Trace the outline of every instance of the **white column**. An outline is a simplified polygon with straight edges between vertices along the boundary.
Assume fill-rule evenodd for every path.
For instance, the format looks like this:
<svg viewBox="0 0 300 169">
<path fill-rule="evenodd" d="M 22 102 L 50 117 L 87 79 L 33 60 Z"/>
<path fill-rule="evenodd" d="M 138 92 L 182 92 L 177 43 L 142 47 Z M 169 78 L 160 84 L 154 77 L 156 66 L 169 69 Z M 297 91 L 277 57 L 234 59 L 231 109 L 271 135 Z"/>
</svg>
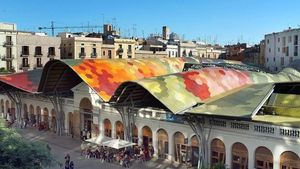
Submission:
<svg viewBox="0 0 300 169">
<path fill-rule="evenodd" d="M 248 168 L 250 169 L 251 168 L 255 168 L 255 149 L 253 149 L 257 147 L 251 145 L 247 147 L 248 149 Z"/>
<path fill-rule="evenodd" d="M 168 158 L 171 162 L 172 161 L 175 159 L 174 156 L 175 158 L 174 145 L 173 133 L 172 133 L 168 135 L 169 139 L 168 140 L 168 146 L 169 144 L 168 149 L 169 151 Z"/>
<path fill-rule="evenodd" d="M 154 145 L 152 145 L 154 149 L 154 154 L 157 158 L 158 154 L 158 144 L 157 133 L 156 132 L 152 132 L 152 144 Z"/>
<path fill-rule="evenodd" d="M 226 151 L 225 155 L 226 153 L 226 158 L 225 156 L 226 161 L 225 162 L 226 168 L 231 168 L 232 162 L 232 153 L 231 146 L 226 147 L 228 146 L 226 146 L 225 151 Z M 228 144 L 223 143 L 226 145 L 228 145 Z"/>
<path fill-rule="evenodd" d="M 137 126 L 138 130 L 138 144 L 140 147 L 143 143 L 143 137 L 142 128 L 141 128 Z"/>
<path fill-rule="evenodd" d="M 116 138 L 116 132 L 115 129 L 116 131 L 115 125 L 115 121 L 111 121 L 112 127 L 112 138 Z"/>
<path fill-rule="evenodd" d="M 273 153 L 273 169 L 280 169 L 280 155 L 279 151 L 272 151 Z"/>
</svg>

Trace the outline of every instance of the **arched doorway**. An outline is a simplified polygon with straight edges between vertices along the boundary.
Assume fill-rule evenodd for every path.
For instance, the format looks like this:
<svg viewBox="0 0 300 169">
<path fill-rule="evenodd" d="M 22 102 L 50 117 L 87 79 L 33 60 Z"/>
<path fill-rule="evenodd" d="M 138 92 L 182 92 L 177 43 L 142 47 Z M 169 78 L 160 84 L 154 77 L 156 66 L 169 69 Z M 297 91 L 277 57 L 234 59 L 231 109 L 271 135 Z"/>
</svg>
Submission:
<svg viewBox="0 0 300 169">
<path fill-rule="evenodd" d="M 258 147 L 255 152 L 255 165 L 256 169 L 273 169 L 273 156 L 272 152 L 267 148 L 265 147 Z"/>
<path fill-rule="evenodd" d="M 175 158 L 175 161 L 178 162 L 183 163 L 181 162 L 186 162 L 186 156 L 187 146 L 185 142 L 185 138 L 183 134 L 180 132 L 176 132 L 173 137 L 174 141 Z"/>
<path fill-rule="evenodd" d="M 195 134 L 192 138 L 191 136 L 191 143 L 190 152 L 188 154 L 189 157 L 187 158 L 189 162 L 192 166 L 196 166 L 198 165 L 199 153 L 199 145 L 200 147 L 198 139 L 196 135 Z"/>
<path fill-rule="evenodd" d="M 104 135 L 108 137 L 112 137 L 112 127 L 111 123 L 109 119 L 105 119 L 103 123 L 104 123 Z"/>
<path fill-rule="evenodd" d="M 165 129 L 159 129 L 157 132 L 158 148 L 158 157 L 161 158 L 167 158 L 167 154 L 169 153 L 168 147 L 169 149 L 168 134 Z"/>
<path fill-rule="evenodd" d="M 283 152 L 280 156 L 280 168 L 285 169 L 300 169 L 300 160 L 299 156 L 295 153 L 291 151 L 287 151 Z"/>
<path fill-rule="evenodd" d="M 41 109 L 38 105 L 36 108 L 36 124 L 35 124 L 37 128 L 41 123 Z"/>
<path fill-rule="evenodd" d="M 138 145 L 138 130 L 136 126 L 136 125 L 133 126 L 132 137 L 132 141 L 133 143 L 137 143 Z"/>
<path fill-rule="evenodd" d="M 57 127 L 56 124 L 56 113 L 54 109 L 52 109 L 50 115 L 51 118 L 49 119 L 51 120 L 50 125 L 51 123 L 50 129 L 51 131 L 56 132 Z"/>
<path fill-rule="evenodd" d="M 145 126 L 142 128 L 142 133 L 143 139 L 142 137 L 143 143 L 143 145 L 146 149 L 147 147 L 148 149 L 149 145 L 152 145 L 152 130 L 149 128 L 151 127 Z"/>
<path fill-rule="evenodd" d="M 212 140 L 211 145 L 211 163 L 212 167 L 219 163 L 221 164 L 225 164 L 225 154 L 226 156 L 225 149 L 225 145 L 222 140 L 221 140 L 217 138 L 216 138 Z"/>
<path fill-rule="evenodd" d="M 70 112 L 68 114 L 68 121 L 69 119 L 68 123 L 69 127 L 68 126 L 69 131 L 69 134 L 73 135 L 71 136 L 74 137 L 74 130 L 73 126 L 74 128 L 73 123 L 74 120 L 73 119 L 73 114 L 74 113 Z"/>
<path fill-rule="evenodd" d="M 89 138 L 95 135 L 96 135 L 95 126 L 94 124 L 93 126 L 93 114 L 92 116 L 93 110 L 92 112 L 93 108 L 91 101 L 87 98 L 82 98 L 84 99 L 81 99 L 79 107 L 80 107 L 81 126 L 81 131 L 84 130 L 86 130 L 88 134 L 87 133 L 87 138 Z"/>
<path fill-rule="evenodd" d="M 248 169 L 248 152 L 247 147 L 243 144 L 238 142 L 234 144 L 233 143 L 232 150 L 232 169 Z"/>
<path fill-rule="evenodd" d="M 42 114 L 41 115 L 41 120 L 43 124 L 43 125 L 41 129 L 43 129 L 48 130 L 49 128 L 49 112 L 47 108 L 45 107 L 43 110 Z"/>
<path fill-rule="evenodd" d="M 116 134 L 116 138 L 119 139 L 123 139 L 124 141 L 124 127 L 122 122 L 118 121 L 115 123 Z"/>
<path fill-rule="evenodd" d="M 29 108 L 29 120 L 31 125 L 33 125 L 36 117 L 35 118 L 34 109 L 33 105 L 30 105 Z"/>
<path fill-rule="evenodd" d="M 27 104 L 24 104 L 24 105 L 23 109 L 24 107 L 23 112 L 23 119 L 26 120 L 24 119 L 29 119 L 28 114 L 28 109 Z"/>
</svg>

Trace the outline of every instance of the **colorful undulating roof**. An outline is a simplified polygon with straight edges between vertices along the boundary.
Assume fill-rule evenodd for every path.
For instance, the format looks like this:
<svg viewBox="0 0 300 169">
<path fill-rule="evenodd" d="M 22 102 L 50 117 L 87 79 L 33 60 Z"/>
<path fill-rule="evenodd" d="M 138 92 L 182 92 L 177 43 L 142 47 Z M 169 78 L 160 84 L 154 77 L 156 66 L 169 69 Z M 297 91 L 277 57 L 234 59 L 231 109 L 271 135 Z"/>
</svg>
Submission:
<svg viewBox="0 0 300 169">
<path fill-rule="evenodd" d="M 217 98 L 223 97 L 232 93 L 233 91 L 238 89 L 256 84 L 266 83 L 283 82 L 295 81 L 300 80 L 299 72 L 289 69 L 283 71 L 277 74 L 271 74 L 260 72 L 241 71 L 239 70 L 229 69 L 214 67 L 204 68 L 200 70 L 185 72 L 139 80 L 132 82 L 136 83 L 144 88 L 171 111 L 176 114 L 185 112 L 188 109 L 200 103 L 202 104 L 214 101 Z M 195 110 L 188 110 L 194 113 L 202 113 Z M 238 99 L 236 103 L 237 106 L 239 104 Z"/>
<path fill-rule="evenodd" d="M 125 81 L 134 80 L 169 74 L 175 73 L 182 72 L 185 62 L 193 63 L 197 63 L 197 60 L 190 58 L 146 58 L 144 59 L 92 59 L 76 60 L 72 59 L 68 60 L 62 60 L 60 61 L 69 66 L 77 75 L 93 89 L 97 92 L 100 97 L 105 101 L 109 101 L 112 96 L 117 88 L 121 83 Z"/>
<path fill-rule="evenodd" d="M 32 93 L 37 93 L 38 87 L 41 77 L 42 73 L 42 69 L 35 69 L 37 70 L 28 71 L 19 73 L 11 74 L 3 76 L 0 76 L 0 81 L 5 84 L 11 86 L 12 86 L 21 90 Z"/>
</svg>

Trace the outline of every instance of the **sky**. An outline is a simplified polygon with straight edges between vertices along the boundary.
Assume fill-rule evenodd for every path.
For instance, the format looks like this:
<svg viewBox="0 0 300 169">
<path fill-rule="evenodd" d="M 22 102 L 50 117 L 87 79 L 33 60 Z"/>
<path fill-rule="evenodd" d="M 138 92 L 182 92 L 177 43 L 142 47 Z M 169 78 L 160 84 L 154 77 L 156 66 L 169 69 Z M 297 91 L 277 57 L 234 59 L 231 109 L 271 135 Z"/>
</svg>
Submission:
<svg viewBox="0 0 300 169">
<path fill-rule="evenodd" d="M 175 32 L 182 38 L 186 40 L 199 40 L 210 43 L 227 44 L 233 44 L 239 42 L 245 42 L 251 44 L 259 43 L 259 41 L 263 39 L 265 34 L 284 30 L 289 27 L 296 28 L 300 27 L 300 1 L 296 0 L 104 0 L 46 0 L 3 0 L 0 4 L 0 22 L 16 23 L 19 30 L 34 31 L 39 32 L 38 27 L 49 27 L 52 20 L 55 26 L 59 27 L 72 26 L 103 25 L 103 23 L 111 23 L 121 30 L 122 36 L 129 36 L 136 35 L 140 37 L 146 37 L 152 33 L 161 33 L 162 26 L 166 25 L 170 28 L 171 32 Z M 57 29 L 56 32 L 67 31 L 66 29 Z M 71 31 L 83 31 L 80 29 L 71 29 Z M 103 32 L 101 28 L 92 30 Z"/>
</svg>

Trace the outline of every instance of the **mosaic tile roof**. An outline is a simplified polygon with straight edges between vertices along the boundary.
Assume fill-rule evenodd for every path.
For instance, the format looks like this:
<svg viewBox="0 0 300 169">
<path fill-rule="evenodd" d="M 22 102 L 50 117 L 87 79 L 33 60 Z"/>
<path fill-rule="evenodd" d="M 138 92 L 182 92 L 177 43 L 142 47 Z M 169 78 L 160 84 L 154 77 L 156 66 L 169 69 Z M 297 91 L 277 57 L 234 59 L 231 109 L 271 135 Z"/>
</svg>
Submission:
<svg viewBox="0 0 300 169">
<path fill-rule="evenodd" d="M 42 69 L 35 69 L 37 70 L 28 71 L 19 73 L 11 74 L 3 76 L 0 76 L 0 81 L 5 84 L 9 85 L 24 91 L 32 93 L 37 93 L 39 83 L 41 79 L 42 73 Z"/>
<path fill-rule="evenodd" d="M 206 103 L 214 100 L 214 99 L 223 97 L 234 91 L 238 93 L 238 89 L 256 84 L 280 82 L 299 81 L 300 79 L 300 73 L 292 69 L 286 69 L 277 74 L 271 74 L 260 72 L 241 71 L 239 70 L 214 67 L 209 68 L 204 68 L 200 70 L 185 72 L 139 80 L 133 82 L 138 84 L 143 87 L 171 111 L 176 114 L 185 112 L 188 109 L 200 103 Z M 197 113 L 197 110 L 192 112 Z"/>
<path fill-rule="evenodd" d="M 121 83 L 125 81 L 141 79 L 146 78 L 163 75 L 175 73 L 182 72 L 185 62 L 194 63 L 198 62 L 192 58 L 146 58 L 144 59 L 101 59 L 67 60 L 60 60 L 67 65 L 86 83 L 93 89 L 94 89 L 101 98 L 105 101 L 109 101 L 112 96 L 117 88 Z"/>
</svg>

